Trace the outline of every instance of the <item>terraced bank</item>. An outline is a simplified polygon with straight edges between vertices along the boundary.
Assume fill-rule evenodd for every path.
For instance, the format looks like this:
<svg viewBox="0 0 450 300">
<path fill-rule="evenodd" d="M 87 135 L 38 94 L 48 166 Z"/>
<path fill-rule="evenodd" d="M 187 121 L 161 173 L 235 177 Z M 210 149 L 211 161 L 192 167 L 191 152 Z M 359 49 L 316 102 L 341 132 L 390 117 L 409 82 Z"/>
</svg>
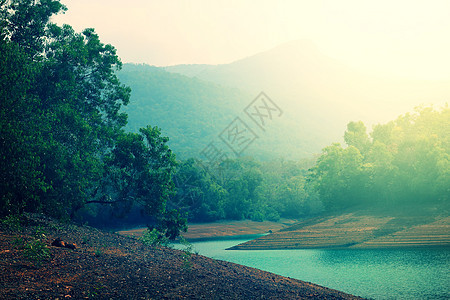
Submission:
<svg viewBox="0 0 450 300">
<path fill-rule="evenodd" d="M 382 248 L 405 247 L 450 247 L 450 217 L 446 216 L 382 216 L 370 215 L 356 212 L 339 215 L 317 217 L 302 221 L 292 226 L 248 242 L 229 248 L 233 250 L 255 250 L 288 249 L 329 248 Z"/>
</svg>

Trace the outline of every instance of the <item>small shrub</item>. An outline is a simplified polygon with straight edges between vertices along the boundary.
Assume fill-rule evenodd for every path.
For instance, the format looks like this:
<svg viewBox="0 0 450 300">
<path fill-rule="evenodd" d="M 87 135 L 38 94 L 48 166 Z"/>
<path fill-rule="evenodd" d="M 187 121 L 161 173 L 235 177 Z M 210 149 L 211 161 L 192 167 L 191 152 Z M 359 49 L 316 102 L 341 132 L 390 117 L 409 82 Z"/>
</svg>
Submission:
<svg viewBox="0 0 450 300">
<path fill-rule="evenodd" d="M 23 256 L 28 260 L 34 262 L 37 266 L 41 266 L 44 262 L 50 259 L 50 252 L 46 245 L 40 240 L 39 239 L 35 239 L 25 244 L 23 251 Z"/>
<path fill-rule="evenodd" d="M 39 225 L 38 228 L 37 226 L 33 233 L 34 238 L 39 240 L 47 238 L 46 237 L 47 233 L 42 226 Z"/>
<path fill-rule="evenodd" d="M 7 227 L 9 229 L 13 231 L 20 231 L 23 229 L 21 217 L 20 215 L 9 215 L 2 219 L 1 223 Z"/>
<path fill-rule="evenodd" d="M 64 231 L 64 227 L 59 223 L 50 223 L 49 225 L 50 229 L 57 231 Z"/>
<path fill-rule="evenodd" d="M 186 253 L 194 254 L 193 253 L 193 245 L 188 241 L 181 235 L 180 234 L 179 240 L 180 244 L 184 246 L 186 248 L 182 250 Z"/>
<path fill-rule="evenodd" d="M 192 254 L 190 253 L 186 253 L 186 251 L 183 255 L 183 265 L 182 267 L 184 271 L 190 272 L 192 269 L 193 265 L 191 257 Z"/>
<path fill-rule="evenodd" d="M 157 246 L 163 246 L 167 247 L 170 243 L 169 239 L 165 236 L 165 234 L 161 232 L 154 228 L 151 230 L 148 229 L 144 231 L 142 236 L 140 238 L 141 242 L 145 245 L 154 247 Z"/>
<path fill-rule="evenodd" d="M 98 248 L 96 250 L 95 248 L 94 255 L 97 257 L 99 257 L 103 255 L 104 254 L 102 250 L 103 249 Z"/>
<path fill-rule="evenodd" d="M 179 240 L 180 238 L 180 244 L 182 244 L 185 248 L 186 249 L 182 249 L 183 253 L 182 256 L 183 260 L 183 264 L 182 267 L 184 271 L 190 272 L 192 269 L 193 265 L 192 261 L 193 249 L 193 245 L 189 242 L 182 236 L 180 235 Z"/>
<path fill-rule="evenodd" d="M 259 222 L 263 222 L 264 220 L 264 214 L 262 212 L 256 211 L 258 212 L 254 212 L 250 215 L 250 219 L 253 221 Z"/>
<path fill-rule="evenodd" d="M 107 287 L 105 286 L 104 286 L 99 283 L 96 283 L 92 285 L 90 289 L 85 292 L 88 298 L 98 298 L 102 290 L 103 290 Z"/>
<path fill-rule="evenodd" d="M 19 236 L 21 237 L 17 237 L 13 240 L 12 244 L 13 242 L 14 247 L 16 247 L 18 249 L 22 249 L 24 248 L 26 244 L 26 240 L 23 237 Z"/>
</svg>

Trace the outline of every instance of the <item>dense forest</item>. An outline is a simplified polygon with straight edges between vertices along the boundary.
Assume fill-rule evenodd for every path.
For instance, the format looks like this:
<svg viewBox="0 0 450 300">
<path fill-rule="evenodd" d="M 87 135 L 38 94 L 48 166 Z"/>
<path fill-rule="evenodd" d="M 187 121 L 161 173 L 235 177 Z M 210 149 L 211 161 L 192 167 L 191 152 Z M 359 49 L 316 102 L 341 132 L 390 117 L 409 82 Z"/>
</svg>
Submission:
<svg viewBox="0 0 450 300">
<path fill-rule="evenodd" d="M 170 204 L 188 211 L 190 219 L 196 221 L 211 221 L 221 219 L 277 220 L 281 218 L 298 218 L 327 211 L 333 211 L 347 209 L 368 209 L 387 212 L 402 210 L 410 210 L 436 212 L 440 209 L 447 209 L 450 192 L 450 165 L 449 161 L 450 149 L 450 111 L 448 107 L 437 110 L 427 107 L 401 116 L 389 123 L 376 125 L 369 135 L 363 122 L 350 122 L 344 135 L 346 146 L 336 143 L 324 148 L 322 154 L 315 160 L 306 160 L 301 162 L 277 160 L 266 162 L 260 162 L 247 158 L 224 162 L 225 178 L 219 178 L 212 176 L 193 160 L 188 160 L 180 164 L 175 175 L 178 193 L 171 199 Z"/>
<path fill-rule="evenodd" d="M 31 1 L 1 1 L 0 56 L 0 217 L 27 212 L 40 212 L 63 219 L 86 220 L 98 226 L 115 224 L 111 216 L 121 217 L 158 227 L 167 237 L 174 238 L 186 227 L 186 220 L 202 222 L 226 219 L 278 220 L 282 218 L 298 218 L 334 210 L 372 208 L 391 210 L 409 207 L 431 210 L 447 209 L 450 192 L 450 111 L 448 106 L 437 109 L 423 107 L 385 124 L 375 125 L 370 135 L 362 122 L 350 122 L 344 135 L 345 145 L 336 143 L 324 148 L 321 154 L 302 160 L 269 157 L 261 152 L 264 144 L 254 147 L 252 156 L 232 157 L 220 163 L 220 175 L 207 170 L 197 154 L 251 99 L 237 89 L 222 87 L 148 66 L 128 65 L 126 72 L 119 72 L 122 65 L 113 46 L 103 44 L 92 28 L 77 34 L 69 25 L 58 26 L 49 22 L 51 16 L 66 9 L 59 1 L 49 0 Z M 281 144 L 269 137 L 264 140 L 290 152 L 307 153 L 292 138 L 295 134 L 287 122 L 285 134 L 277 132 L 284 140 Z M 187 129 L 191 136 L 176 131 L 178 127 Z M 121 82 L 133 85 L 133 91 Z M 148 110 L 156 117 L 147 118 Z M 314 140 L 314 132 L 310 132 L 310 139 Z M 165 135 L 170 132 L 171 143 Z"/>
</svg>

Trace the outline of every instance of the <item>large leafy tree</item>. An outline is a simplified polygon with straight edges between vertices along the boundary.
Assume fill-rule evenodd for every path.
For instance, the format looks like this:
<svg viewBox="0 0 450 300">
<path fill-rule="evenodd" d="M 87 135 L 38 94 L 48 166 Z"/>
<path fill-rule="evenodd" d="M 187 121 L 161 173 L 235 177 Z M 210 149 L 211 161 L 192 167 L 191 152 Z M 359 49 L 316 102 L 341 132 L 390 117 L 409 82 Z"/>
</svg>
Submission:
<svg viewBox="0 0 450 300">
<path fill-rule="evenodd" d="M 101 182 L 96 188 L 91 199 L 85 203 L 109 204 L 115 206 L 117 214 L 127 213 L 133 205 L 138 205 L 144 209 L 149 215 L 160 215 L 164 214 L 167 201 L 175 192 L 172 177 L 176 165 L 175 156 L 167 145 L 168 137 L 161 137 L 160 128 L 148 126 L 145 128 L 141 128 L 139 133 L 122 133 L 118 138 L 115 146 L 111 153 L 105 158 L 104 171 L 104 175 Z"/>
<path fill-rule="evenodd" d="M 347 145 L 356 147 L 361 153 L 365 153 L 368 149 L 370 145 L 370 141 L 368 136 L 366 132 L 366 128 L 363 122 L 359 121 L 360 122 L 350 122 L 347 126 L 347 130 L 344 135 L 344 139 Z"/>
<path fill-rule="evenodd" d="M 160 137 L 159 129 L 150 127 L 142 129 L 140 134 L 125 134 L 122 128 L 126 125 L 127 115 L 121 112 L 121 107 L 129 102 L 130 89 L 120 83 L 115 73 L 122 65 L 113 46 L 103 44 L 93 29 L 87 29 L 80 33 L 75 32 L 69 25 L 58 26 L 49 22 L 51 16 L 66 9 L 58 0 L 0 0 L 0 23 L 1 127 L 1 189 L 1 215 L 26 211 L 41 211 L 57 217 L 69 217 L 88 203 L 94 201 L 117 206 L 120 202 L 125 211 L 136 202 L 141 203 L 149 214 L 165 215 L 165 202 L 172 190 L 171 174 L 175 158 L 166 145 L 167 139 Z"/>
<path fill-rule="evenodd" d="M 327 208 L 335 209 L 339 209 L 360 204 L 364 201 L 365 187 L 363 181 L 364 176 L 363 157 L 355 146 L 344 148 L 339 144 L 334 144 L 325 148 L 322 155 L 318 160 L 317 165 L 313 168 L 313 172 L 321 199 Z"/>
<path fill-rule="evenodd" d="M 194 159 L 189 159 L 180 163 L 174 175 L 174 179 L 176 186 L 177 193 L 172 196 L 168 204 L 169 207 L 179 209 L 187 213 L 190 220 L 197 222 L 209 222 L 225 218 L 224 207 L 224 203 L 228 198 L 229 194 L 225 189 L 210 176 L 205 171 Z"/>
<path fill-rule="evenodd" d="M 38 154 L 43 140 L 39 124 L 45 128 L 46 125 L 41 115 L 35 113 L 33 106 L 38 100 L 35 96 L 29 93 L 35 79 L 37 71 L 37 67 L 33 62 L 28 60 L 26 55 L 19 46 L 0 37 L 0 161 L 0 215 L 5 215 L 11 213 L 17 213 L 28 207 L 39 207 L 38 193 L 46 191 L 49 187 L 44 178 L 40 168 L 41 160 Z"/>
<path fill-rule="evenodd" d="M 24 159 L 29 163 L 33 161 L 34 180 L 26 180 L 30 186 L 36 186 L 39 181 L 44 185 L 25 195 L 21 190 L 14 195 L 2 195 L 12 208 L 6 209 L 40 211 L 61 217 L 69 214 L 89 199 L 91 192 L 102 178 L 103 156 L 112 148 L 121 128 L 126 124 L 126 115 L 119 112 L 120 106 L 128 103 L 130 90 L 119 83 L 114 71 L 122 66 L 113 46 L 102 44 L 93 30 L 89 28 L 79 35 L 69 25 L 59 26 L 49 23 L 50 16 L 66 9 L 57 1 L 46 0 L 40 1 L 21 0 L 2 1 L 2 40 L 10 49 L 14 48 L 13 55 L 17 53 L 22 65 L 19 69 L 13 69 L 6 58 L 1 62 L 5 64 L 5 72 L 16 74 L 32 71 L 32 76 L 28 75 L 26 79 L 18 78 L 17 84 L 21 85 L 21 94 L 4 95 L 2 102 L 5 108 L 1 111 L 13 110 L 17 115 L 9 115 L 6 126 L 19 126 L 20 120 L 28 126 L 21 126 L 22 132 L 8 132 L 13 138 L 26 141 L 27 145 L 15 143 L 6 145 L 10 152 L 19 153 L 28 147 L 33 155 Z M 4 157 L 13 170 L 24 174 L 28 171 L 17 167 L 14 157 Z M 25 197 L 22 205 L 14 207 L 14 202 Z"/>
</svg>

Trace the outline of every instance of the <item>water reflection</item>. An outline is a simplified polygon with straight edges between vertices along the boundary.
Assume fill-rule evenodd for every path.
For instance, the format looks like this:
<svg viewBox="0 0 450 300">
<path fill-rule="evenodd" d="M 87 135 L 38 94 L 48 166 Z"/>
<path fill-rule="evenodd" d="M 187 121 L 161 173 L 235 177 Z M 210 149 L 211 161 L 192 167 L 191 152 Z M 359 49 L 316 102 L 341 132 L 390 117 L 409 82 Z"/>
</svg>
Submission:
<svg viewBox="0 0 450 300">
<path fill-rule="evenodd" d="M 234 250 L 224 250 L 249 239 L 205 241 L 193 243 L 196 251 L 203 255 L 213 258 L 238 263 L 282 275 L 303 280 L 369 298 L 380 299 L 450 299 L 449 287 L 450 283 L 450 251 L 446 249 L 412 249 L 402 250 L 394 249 L 359 250 L 355 249 L 351 250 L 254 250 L 250 251 Z"/>
</svg>

